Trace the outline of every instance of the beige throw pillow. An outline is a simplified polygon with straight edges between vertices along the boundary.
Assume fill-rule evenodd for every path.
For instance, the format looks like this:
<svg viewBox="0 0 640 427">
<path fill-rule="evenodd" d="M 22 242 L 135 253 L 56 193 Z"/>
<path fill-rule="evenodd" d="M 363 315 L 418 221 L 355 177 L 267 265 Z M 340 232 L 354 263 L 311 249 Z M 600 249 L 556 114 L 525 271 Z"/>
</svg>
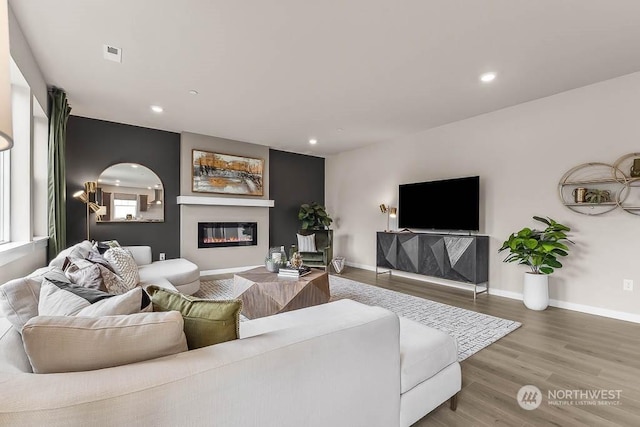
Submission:
<svg viewBox="0 0 640 427">
<path fill-rule="evenodd" d="M 23 329 L 23 339 L 25 351 L 35 373 L 55 373 L 83 371 L 106 368 L 139 362 L 187 351 L 187 344 L 183 329 L 182 315 L 178 312 L 141 313 L 123 316 L 88 317 L 38 316 L 29 320 Z"/>
</svg>

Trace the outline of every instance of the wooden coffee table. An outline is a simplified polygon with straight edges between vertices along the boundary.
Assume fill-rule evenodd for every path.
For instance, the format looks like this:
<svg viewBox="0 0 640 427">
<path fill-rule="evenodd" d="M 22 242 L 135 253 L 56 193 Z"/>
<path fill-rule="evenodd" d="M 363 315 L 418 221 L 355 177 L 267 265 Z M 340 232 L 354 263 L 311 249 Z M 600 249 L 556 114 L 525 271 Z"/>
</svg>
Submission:
<svg viewBox="0 0 640 427">
<path fill-rule="evenodd" d="M 322 270 L 312 269 L 311 273 L 299 278 L 287 278 L 279 277 L 277 273 L 271 273 L 263 267 L 258 267 L 234 275 L 233 297 L 243 300 L 242 314 L 251 319 L 257 318 L 325 303 L 329 302 L 330 296 L 328 273 Z"/>
</svg>

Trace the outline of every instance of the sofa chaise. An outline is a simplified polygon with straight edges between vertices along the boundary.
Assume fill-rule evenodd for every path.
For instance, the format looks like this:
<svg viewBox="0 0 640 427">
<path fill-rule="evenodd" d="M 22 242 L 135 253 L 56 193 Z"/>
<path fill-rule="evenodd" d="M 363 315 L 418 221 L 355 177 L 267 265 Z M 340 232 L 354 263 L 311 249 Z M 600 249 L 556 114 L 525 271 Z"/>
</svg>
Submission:
<svg viewBox="0 0 640 427">
<path fill-rule="evenodd" d="M 199 290 L 200 286 L 200 273 L 197 265 L 187 259 L 181 258 L 171 259 L 159 261 L 152 261 L 152 251 L 150 246 L 124 246 L 129 250 L 138 266 L 138 271 L 140 278 L 140 282 L 142 286 L 153 284 L 169 289 L 174 289 L 186 295 L 191 295 Z"/>
<path fill-rule="evenodd" d="M 137 272 L 139 276 L 139 284 L 144 287 L 153 284 L 171 290 L 176 290 L 187 295 L 191 295 L 200 289 L 200 273 L 197 265 L 186 259 L 180 258 L 157 261 L 152 261 L 152 251 L 150 246 L 123 246 L 132 256 L 137 266 Z M 83 258 L 94 249 L 94 244 L 86 239 L 63 250 L 51 261 L 48 266 L 62 269 L 66 263 L 67 258 L 79 257 Z"/>
</svg>

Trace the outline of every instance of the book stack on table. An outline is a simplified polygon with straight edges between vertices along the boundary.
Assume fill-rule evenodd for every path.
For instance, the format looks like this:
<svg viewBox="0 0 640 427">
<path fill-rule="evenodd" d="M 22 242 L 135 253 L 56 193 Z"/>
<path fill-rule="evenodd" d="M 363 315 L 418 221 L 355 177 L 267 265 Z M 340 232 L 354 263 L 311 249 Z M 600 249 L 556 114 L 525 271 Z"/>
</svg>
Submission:
<svg viewBox="0 0 640 427">
<path fill-rule="evenodd" d="M 310 273 L 311 271 L 310 267 L 306 266 L 302 266 L 299 268 L 295 268 L 287 266 L 288 267 L 282 267 L 279 269 L 278 276 L 281 277 L 294 278 L 298 278 Z"/>
</svg>

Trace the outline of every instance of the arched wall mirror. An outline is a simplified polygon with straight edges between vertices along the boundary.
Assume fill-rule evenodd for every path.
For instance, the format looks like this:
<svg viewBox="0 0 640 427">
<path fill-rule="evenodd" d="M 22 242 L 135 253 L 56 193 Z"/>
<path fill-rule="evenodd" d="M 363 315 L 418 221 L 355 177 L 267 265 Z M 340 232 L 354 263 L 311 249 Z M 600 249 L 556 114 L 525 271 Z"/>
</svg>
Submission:
<svg viewBox="0 0 640 427">
<path fill-rule="evenodd" d="M 96 203 L 101 207 L 96 213 L 96 222 L 164 222 L 164 190 L 160 178 L 150 169 L 142 165 L 134 163 L 120 163 L 109 167 L 102 172 L 97 180 Z"/>
</svg>

